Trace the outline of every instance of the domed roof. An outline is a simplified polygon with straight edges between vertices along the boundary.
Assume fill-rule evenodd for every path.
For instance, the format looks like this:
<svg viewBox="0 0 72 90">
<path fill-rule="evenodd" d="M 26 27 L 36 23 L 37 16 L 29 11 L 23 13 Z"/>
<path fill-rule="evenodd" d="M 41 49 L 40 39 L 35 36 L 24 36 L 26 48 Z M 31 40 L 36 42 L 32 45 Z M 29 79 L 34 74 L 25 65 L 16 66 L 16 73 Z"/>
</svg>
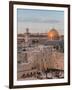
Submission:
<svg viewBox="0 0 72 90">
<path fill-rule="evenodd" d="M 59 34 L 57 30 L 53 28 L 54 29 L 51 29 L 48 33 L 48 39 L 51 40 L 58 40 L 59 38 Z"/>
</svg>

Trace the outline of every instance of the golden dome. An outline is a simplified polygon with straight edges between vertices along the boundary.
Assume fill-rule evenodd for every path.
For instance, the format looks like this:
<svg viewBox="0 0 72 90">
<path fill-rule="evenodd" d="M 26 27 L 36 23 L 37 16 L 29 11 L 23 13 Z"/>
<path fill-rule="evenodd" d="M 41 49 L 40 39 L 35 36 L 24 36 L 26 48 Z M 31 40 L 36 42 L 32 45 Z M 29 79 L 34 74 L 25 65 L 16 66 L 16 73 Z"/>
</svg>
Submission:
<svg viewBox="0 0 72 90">
<path fill-rule="evenodd" d="M 51 40 L 58 40 L 59 38 L 59 34 L 57 30 L 53 28 L 54 29 L 51 29 L 48 33 L 48 39 Z"/>
</svg>

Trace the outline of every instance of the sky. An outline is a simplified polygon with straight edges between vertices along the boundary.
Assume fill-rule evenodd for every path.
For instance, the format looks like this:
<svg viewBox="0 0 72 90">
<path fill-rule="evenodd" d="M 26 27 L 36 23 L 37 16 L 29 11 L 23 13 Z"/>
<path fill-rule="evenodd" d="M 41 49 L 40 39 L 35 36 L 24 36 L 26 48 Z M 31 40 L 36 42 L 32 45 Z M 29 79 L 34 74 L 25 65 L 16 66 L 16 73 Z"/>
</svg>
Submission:
<svg viewBox="0 0 72 90">
<path fill-rule="evenodd" d="M 50 10 L 46 10 L 32 9 L 17 9 L 17 25 L 18 33 L 25 33 L 26 32 L 26 28 L 29 28 L 29 32 L 34 33 L 47 33 L 49 30 L 53 28 L 57 29 L 60 34 L 64 34 L 64 11 Z"/>
</svg>

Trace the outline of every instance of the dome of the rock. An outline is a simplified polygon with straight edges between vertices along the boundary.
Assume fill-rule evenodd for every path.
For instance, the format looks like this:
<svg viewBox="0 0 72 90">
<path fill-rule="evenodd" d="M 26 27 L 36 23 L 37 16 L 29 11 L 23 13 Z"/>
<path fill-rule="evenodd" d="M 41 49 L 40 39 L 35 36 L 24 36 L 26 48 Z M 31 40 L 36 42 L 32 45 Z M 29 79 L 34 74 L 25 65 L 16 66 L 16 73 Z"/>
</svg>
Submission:
<svg viewBox="0 0 72 90">
<path fill-rule="evenodd" d="M 53 28 L 54 29 L 51 29 L 48 33 L 48 39 L 51 40 L 59 40 L 59 34 L 57 30 Z"/>
</svg>

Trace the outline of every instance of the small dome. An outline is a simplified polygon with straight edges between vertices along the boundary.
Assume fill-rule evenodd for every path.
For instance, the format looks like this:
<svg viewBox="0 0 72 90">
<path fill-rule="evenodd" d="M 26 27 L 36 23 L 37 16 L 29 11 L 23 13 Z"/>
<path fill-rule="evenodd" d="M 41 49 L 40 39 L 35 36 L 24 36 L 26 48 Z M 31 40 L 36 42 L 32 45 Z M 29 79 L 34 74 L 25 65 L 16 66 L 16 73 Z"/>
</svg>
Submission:
<svg viewBox="0 0 72 90">
<path fill-rule="evenodd" d="M 51 40 L 58 40 L 59 38 L 59 34 L 57 30 L 53 28 L 54 29 L 51 29 L 48 33 L 48 39 Z"/>
</svg>

